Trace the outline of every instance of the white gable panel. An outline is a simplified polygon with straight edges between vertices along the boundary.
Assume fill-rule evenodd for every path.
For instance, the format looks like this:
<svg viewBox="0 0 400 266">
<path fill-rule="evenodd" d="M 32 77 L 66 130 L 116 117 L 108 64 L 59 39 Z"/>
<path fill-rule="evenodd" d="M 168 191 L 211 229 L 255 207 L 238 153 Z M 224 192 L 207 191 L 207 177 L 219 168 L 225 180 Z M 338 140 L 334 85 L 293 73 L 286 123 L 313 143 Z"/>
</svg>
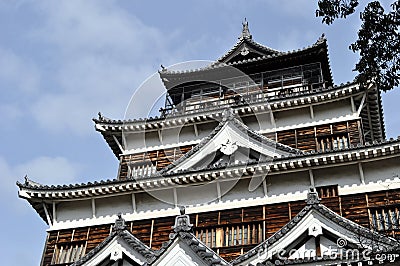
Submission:
<svg viewBox="0 0 400 266">
<path fill-rule="evenodd" d="M 272 245 L 266 248 L 256 256 L 251 257 L 238 265 L 244 265 L 261 263 L 272 258 L 275 255 L 279 254 L 283 255 L 286 252 L 294 251 L 288 256 L 292 259 L 299 259 L 309 257 L 315 255 L 315 237 L 319 235 L 320 239 L 321 254 L 328 256 L 332 254 L 332 252 L 338 252 L 338 247 L 336 241 L 337 239 L 341 239 L 345 242 L 356 247 L 373 248 L 371 245 L 376 245 L 377 243 L 370 242 L 371 240 L 356 234 L 345 227 L 326 217 L 314 209 L 311 209 L 289 232 Z M 305 236 L 307 237 L 311 237 L 311 239 L 306 241 L 302 246 L 295 248 L 295 243 L 301 243 Z M 335 239 L 335 243 L 326 237 L 326 234 L 329 234 L 331 239 Z M 388 243 L 379 243 L 382 245 L 391 245 Z M 318 233 L 313 234 L 314 230 Z M 352 223 L 351 221 L 347 221 L 348 223 Z"/>
<path fill-rule="evenodd" d="M 182 242 L 177 238 L 173 244 L 167 249 L 162 257 L 153 264 L 155 266 L 170 266 L 174 265 L 179 266 L 207 266 L 187 245 Z"/>
<path fill-rule="evenodd" d="M 115 238 L 89 260 L 85 263 L 83 265 L 87 266 L 91 266 L 98 265 L 102 262 L 109 257 L 111 257 L 111 260 L 115 260 L 122 259 L 123 255 L 124 254 L 135 262 L 141 265 L 145 264 L 146 260 L 143 256 L 136 251 L 131 248 L 126 242 L 119 239 Z"/>
<path fill-rule="evenodd" d="M 240 147 L 242 147 L 256 151 L 266 158 L 282 157 L 284 155 L 288 155 L 289 153 L 277 149 L 271 145 L 267 145 L 251 137 L 236 126 L 233 121 L 227 121 L 212 139 L 205 144 L 194 154 L 189 158 L 177 164 L 172 170 L 173 171 L 185 170 L 190 168 L 205 160 L 211 154 L 219 150 L 223 153 L 228 155 L 232 154 Z"/>
</svg>

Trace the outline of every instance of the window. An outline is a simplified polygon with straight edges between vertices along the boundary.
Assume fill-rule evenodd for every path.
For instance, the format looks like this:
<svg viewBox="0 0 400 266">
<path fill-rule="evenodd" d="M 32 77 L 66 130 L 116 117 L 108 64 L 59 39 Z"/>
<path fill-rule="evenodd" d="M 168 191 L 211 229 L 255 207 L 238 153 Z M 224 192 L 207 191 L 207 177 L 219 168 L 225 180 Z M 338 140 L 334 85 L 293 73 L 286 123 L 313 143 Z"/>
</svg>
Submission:
<svg viewBox="0 0 400 266">
<path fill-rule="evenodd" d="M 321 198 L 326 198 L 337 197 L 338 195 L 338 185 L 332 185 L 330 186 L 323 186 L 317 187 L 315 188 L 318 193 L 318 196 Z"/>
<path fill-rule="evenodd" d="M 85 241 L 82 241 L 78 242 L 61 244 L 57 244 L 55 248 L 55 252 L 53 254 L 52 265 L 70 263 L 78 260 L 83 257 L 85 253 L 86 247 Z"/>
<path fill-rule="evenodd" d="M 400 229 L 399 218 L 399 212 L 400 206 L 387 206 L 383 208 L 371 208 L 370 211 L 370 222 L 372 229 L 379 231 L 385 231 L 396 230 Z"/>
<path fill-rule="evenodd" d="M 333 134 L 335 135 L 322 136 L 318 137 L 318 146 L 320 151 L 332 150 L 339 149 L 344 149 L 349 147 L 349 142 L 347 134 Z"/>
<path fill-rule="evenodd" d="M 221 227 L 215 228 L 199 228 L 195 230 L 195 234 L 197 238 L 209 247 L 213 248 L 218 247 L 226 247 L 240 245 L 259 244 L 263 239 L 263 230 L 262 221 L 257 223 L 251 224 L 229 225 Z"/>
</svg>

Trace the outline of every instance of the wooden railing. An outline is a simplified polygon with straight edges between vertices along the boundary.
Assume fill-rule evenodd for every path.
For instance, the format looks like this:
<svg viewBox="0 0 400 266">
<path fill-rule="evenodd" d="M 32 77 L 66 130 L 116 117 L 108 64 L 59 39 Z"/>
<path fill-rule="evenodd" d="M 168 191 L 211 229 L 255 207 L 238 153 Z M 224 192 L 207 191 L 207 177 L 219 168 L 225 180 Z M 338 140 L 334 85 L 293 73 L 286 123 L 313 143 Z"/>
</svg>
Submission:
<svg viewBox="0 0 400 266">
<path fill-rule="evenodd" d="M 238 105 L 250 105 L 256 103 L 265 102 L 297 96 L 315 93 L 316 91 L 327 90 L 324 83 L 305 84 L 297 83 L 293 80 L 280 81 L 280 85 L 273 83 L 267 85 L 261 86 L 261 84 L 244 85 L 240 87 L 234 86 L 221 95 L 217 94 L 206 96 L 201 95 L 192 97 L 175 106 L 169 106 L 160 109 L 163 116 L 172 115 L 185 114 L 217 109 Z"/>
</svg>

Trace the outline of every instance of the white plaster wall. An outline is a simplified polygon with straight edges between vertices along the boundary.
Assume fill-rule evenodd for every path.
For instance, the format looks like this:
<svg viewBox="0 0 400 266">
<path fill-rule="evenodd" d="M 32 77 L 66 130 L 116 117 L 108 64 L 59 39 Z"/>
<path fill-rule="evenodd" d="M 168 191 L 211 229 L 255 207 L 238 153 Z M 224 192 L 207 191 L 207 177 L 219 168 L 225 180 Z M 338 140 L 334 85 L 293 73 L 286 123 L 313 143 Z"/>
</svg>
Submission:
<svg viewBox="0 0 400 266">
<path fill-rule="evenodd" d="M 100 216 L 115 215 L 119 213 L 125 214 L 126 213 L 132 213 L 133 209 L 132 208 L 132 200 L 131 195 L 120 195 L 122 196 L 117 196 L 104 198 L 100 198 L 95 200 L 96 212 L 96 216 Z"/>
<path fill-rule="evenodd" d="M 92 213 L 91 202 L 90 200 L 82 200 L 78 201 L 66 202 L 61 202 L 57 203 L 56 208 L 56 212 L 57 218 L 56 216 L 58 222 L 63 221 L 68 221 L 90 218 L 92 217 Z"/>
<path fill-rule="evenodd" d="M 202 138 L 206 137 L 219 125 L 219 121 L 212 121 L 205 123 L 201 123 L 197 124 L 197 130 L 200 138 Z"/>
<path fill-rule="evenodd" d="M 242 122 L 250 128 L 256 131 L 270 129 L 275 128 L 275 121 L 274 117 L 271 121 L 271 115 L 269 111 L 267 112 L 257 112 L 256 114 L 246 115 L 241 117 Z"/>
<path fill-rule="evenodd" d="M 163 128 L 161 131 L 162 140 L 162 144 L 167 145 L 165 144 L 179 143 L 179 136 L 181 128 L 180 127 L 176 127 L 174 128 Z M 193 138 L 194 141 L 197 138 Z"/>
<path fill-rule="evenodd" d="M 303 123 L 312 122 L 312 121 L 309 108 L 305 108 L 298 108 L 291 110 L 282 111 L 274 112 L 274 116 L 276 125 L 276 127 L 281 127 L 294 125 Z"/>
<path fill-rule="evenodd" d="M 175 205 L 174 194 L 173 189 L 161 189 L 163 190 L 152 191 L 148 191 L 148 192 L 153 198 L 157 199 L 167 206 L 170 207 L 176 206 Z"/>
<path fill-rule="evenodd" d="M 187 141 L 191 141 L 196 138 L 193 126 L 186 126 L 181 128 L 180 127 L 179 136 L 179 141 L 182 142 Z"/>
<path fill-rule="evenodd" d="M 315 186 L 321 186 L 334 185 L 338 184 L 340 186 L 344 186 L 348 185 L 350 186 L 355 184 L 359 185 L 361 182 L 357 164 L 352 165 L 341 166 L 335 167 L 330 167 L 319 169 L 313 170 L 314 179 L 315 183 Z"/>
<path fill-rule="evenodd" d="M 146 131 L 145 138 L 145 143 L 146 147 L 149 147 L 161 145 L 160 138 L 159 140 L 159 135 L 157 131 Z"/>
<path fill-rule="evenodd" d="M 235 181 L 223 182 L 220 183 L 222 199 L 223 202 L 247 199 L 251 199 L 264 196 L 263 187 L 262 189 L 262 184 L 255 189 L 254 191 L 250 191 L 249 188 L 250 179 L 243 179 Z"/>
<path fill-rule="evenodd" d="M 267 184 L 268 196 L 277 196 L 285 194 L 290 194 L 301 193 L 308 190 L 311 186 L 309 177 L 308 172 L 302 171 L 304 172 L 289 173 L 278 175 L 273 175 L 267 176 Z"/>
<path fill-rule="evenodd" d="M 146 192 L 141 192 L 143 193 L 139 193 L 135 194 L 136 208 L 138 213 L 139 212 L 146 212 L 151 211 L 166 210 L 174 207 L 170 204 L 159 200 L 150 194 Z"/>
<path fill-rule="evenodd" d="M 396 157 L 398 158 L 394 158 L 378 161 L 369 162 L 361 164 L 364 171 L 364 175 L 366 184 L 379 181 L 385 182 L 390 181 L 387 179 L 393 179 L 400 176 L 400 157 Z"/>
<path fill-rule="evenodd" d="M 126 143 L 125 144 L 125 148 L 126 150 L 142 148 L 145 147 L 145 136 L 143 132 L 140 132 L 136 133 L 124 133 L 125 135 L 125 139 Z"/>
<path fill-rule="evenodd" d="M 352 114 L 351 104 L 350 99 L 343 99 L 341 100 L 317 105 L 313 106 L 315 120 L 320 120 L 343 116 Z"/>
<path fill-rule="evenodd" d="M 217 188 L 216 183 L 207 183 L 200 185 L 196 186 L 192 186 L 177 188 L 178 202 L 179 205 L 184 205 L 184 206 L 200 204 L 204 203 L 213 202 L 217 200 L 218 198 Z"/>
</svg>

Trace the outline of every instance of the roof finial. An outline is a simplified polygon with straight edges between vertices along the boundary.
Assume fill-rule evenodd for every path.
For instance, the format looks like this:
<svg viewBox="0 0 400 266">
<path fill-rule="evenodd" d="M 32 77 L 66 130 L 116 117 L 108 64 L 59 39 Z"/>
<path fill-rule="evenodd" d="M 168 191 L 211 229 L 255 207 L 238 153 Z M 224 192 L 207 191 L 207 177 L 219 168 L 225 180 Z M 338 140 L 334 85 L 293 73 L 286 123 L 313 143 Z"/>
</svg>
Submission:
<svg viewBox="0 0 400 266">
<path fill-rule="evenodd" d="M 235 118 L 235 114 L 233 110 L 231 109 L 233 108 L 228 108 L 224 110 L 223 109 L 222 116 L 222 122 L 228 121 L 229 120 L 233 120 Z"/>
<path fill-rule="evenodd" d="M 307 195 L 307 198 L 306 203 L 309 205 L 319 204 L 320 203 L 320 199 L 316 190 L 314 187 L 310 187 L 309 191 Z"/>
<path fill-rule="evenodd" d="M 244 38 L 250 38 L 251 40 L 252 36 L 250 33 L 248 25 L 248 20 L 247 22 L 246 16 L 243 23 L 242 21 L 242 32 L 240 37 L 239 38 L 239 39 Z"/>
<path fill-rule="evenodd" d="M 190 223 L 190 219 L 188 215 L 186 214 L 185 213 L 185 208 L 186 207 L 182 206 L 180 208 L 180 215 L 176 217 L 175 221 L 175 225 L 172 227 L 175 233 L 177 233 L 181 231 L 185 231 L 188 232 L 192 230 L 192 226 L 194 226 Z"/>
<path fill-rule="evenodd" d="M 118 217 L 115 222 L 113 229 L 114 231 L 118 230 L 122 230 L 126 229 L 125 221 L 122 217 L 122 213 L 118 213 L 117 215 Z"/>
</svg>

